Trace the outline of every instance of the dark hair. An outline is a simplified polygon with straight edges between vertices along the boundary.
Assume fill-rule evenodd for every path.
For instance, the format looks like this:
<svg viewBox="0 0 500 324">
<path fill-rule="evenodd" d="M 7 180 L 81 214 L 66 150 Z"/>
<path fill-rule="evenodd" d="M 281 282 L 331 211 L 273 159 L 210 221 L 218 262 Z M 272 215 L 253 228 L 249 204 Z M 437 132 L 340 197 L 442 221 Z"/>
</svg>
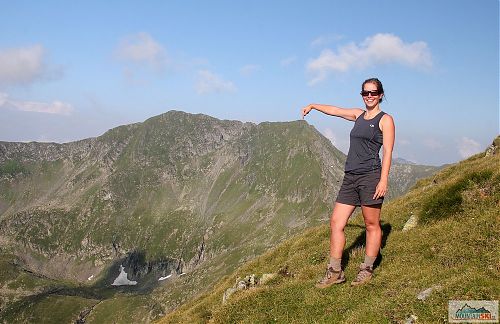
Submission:
<svg viewBox="0 0 500 324">
<path fill-rule="evenodd" d="M 383 86 L 380 80 L 376 78 L 369 78 L 362 83 L 361 91 L 365 90 L 364 89 L 364 85 L 367 83 L 371 83 L 376 85 L 377 86 L 377 90 L 382 94 L 384 94 L 384 96 L 382 98 L 381 96 L 380 102 L 382 102 L 385 96 Z"/>
</svg>

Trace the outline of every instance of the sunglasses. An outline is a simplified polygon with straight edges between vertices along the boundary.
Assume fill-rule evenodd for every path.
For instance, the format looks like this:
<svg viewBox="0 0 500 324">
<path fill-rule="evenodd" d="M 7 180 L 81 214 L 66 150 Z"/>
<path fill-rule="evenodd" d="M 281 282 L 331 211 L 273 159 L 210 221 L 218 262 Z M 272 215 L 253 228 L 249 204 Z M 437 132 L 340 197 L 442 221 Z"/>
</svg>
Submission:
<svg viewBox="0 0 500 324">
<path fill-rule="evenodd" d="M 380 94 L 378 90 L 373 90 L 375 91 L 361 91 L 360 95 L 361 94 L 364 97 L 366 97 L 370 95 L 373 96 L 378 96 Z"/>
</svg>

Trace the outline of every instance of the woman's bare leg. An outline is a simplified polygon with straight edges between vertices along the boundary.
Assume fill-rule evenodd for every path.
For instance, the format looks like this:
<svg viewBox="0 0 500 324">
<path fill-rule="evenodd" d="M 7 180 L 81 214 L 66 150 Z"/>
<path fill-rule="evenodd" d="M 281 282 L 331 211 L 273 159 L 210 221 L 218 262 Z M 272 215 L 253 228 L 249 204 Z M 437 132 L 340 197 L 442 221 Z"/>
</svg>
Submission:
<svg viewBox="0 0 500 324">
<path fill-rule="evenodd" d="M 381 245 L 382 237 L 382 232 L 380 224 L 381 204 L 366 206 L 362 206 L 362 212 L 366 228 L 366 255 L 370 257 L 377 257 L 379 253 Z"/>
<path fill-rule="evenodd" d="M 373 265 L 378 255 L 381 246 L 382 232 L 380 225 L 380 220 L 381 204 L 362 207 L 362 211 L 366 228 L 366 240 L 365 257 L 364 261 L 360 266 L 360 268 L 356 277 L 351 283 L 352 287 L 363 284 L 369 281 L 372 277 L 373 269 Z"/>
<path fill-rule="evenodd" d="M 330 257 L 332 258 L 341 259 L 346 240 L 345 239 L 344 229 L 346 225 L 349 218 L 355 209 L 356 206 L 344 204 L 336 202 L 334 208 L 331 218 L 330 223 L 331 234 L 330 237 Z"/>
</svg>

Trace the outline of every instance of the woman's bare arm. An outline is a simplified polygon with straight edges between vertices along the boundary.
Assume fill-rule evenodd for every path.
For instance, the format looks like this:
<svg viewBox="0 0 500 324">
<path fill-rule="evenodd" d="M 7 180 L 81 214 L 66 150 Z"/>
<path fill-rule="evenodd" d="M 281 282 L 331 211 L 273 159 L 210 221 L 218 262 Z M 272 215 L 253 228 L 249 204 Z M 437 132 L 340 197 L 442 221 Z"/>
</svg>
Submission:
<svg viewBox="0 0 500 324">
<path fill-rule="evenodd" d="M 336 106 L 320 104 L 310 104 L 302 109 L 302 119 L 313 109 L 317 110 L 326 114 L 343 118 L 347 120 L 354 121 L 363 113 L 363 110 L 359 108 L 341 108 Z"/>
<path fill-rule="evenodd" d="M 381 119 L 379 124 L 383 134 L 383 154 L 382 163 L 381 178 L 377 186 L 373 199 L 377 199 L 383 196 L 387 193 L 388 188 L 388 184 L 389 172 L 391 165 L 393 148 L 395 140 L 395 127 L 394 122 L 392 116 L 385 114 Z"/>
</svg>

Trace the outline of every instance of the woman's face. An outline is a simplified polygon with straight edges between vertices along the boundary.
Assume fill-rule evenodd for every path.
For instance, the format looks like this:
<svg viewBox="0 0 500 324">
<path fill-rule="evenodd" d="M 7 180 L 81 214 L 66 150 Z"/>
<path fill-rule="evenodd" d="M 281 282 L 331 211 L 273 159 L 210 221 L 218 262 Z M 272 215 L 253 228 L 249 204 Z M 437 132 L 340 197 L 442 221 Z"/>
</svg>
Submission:
<svg viewBox="0 0 500 324">
<path fill-rule="evenodd" d="M 372 108 L 379 104 L 381 98 L 382 98 L 383 94 L 379 94 L 378 92 L 377 85 L 373 83 L 367 82 L 369 83 L 364 84 L 362 93 L 361 94 L 367 108 Z M 376 95 L 374 94 L 377 93 Z"/>
</svg>

